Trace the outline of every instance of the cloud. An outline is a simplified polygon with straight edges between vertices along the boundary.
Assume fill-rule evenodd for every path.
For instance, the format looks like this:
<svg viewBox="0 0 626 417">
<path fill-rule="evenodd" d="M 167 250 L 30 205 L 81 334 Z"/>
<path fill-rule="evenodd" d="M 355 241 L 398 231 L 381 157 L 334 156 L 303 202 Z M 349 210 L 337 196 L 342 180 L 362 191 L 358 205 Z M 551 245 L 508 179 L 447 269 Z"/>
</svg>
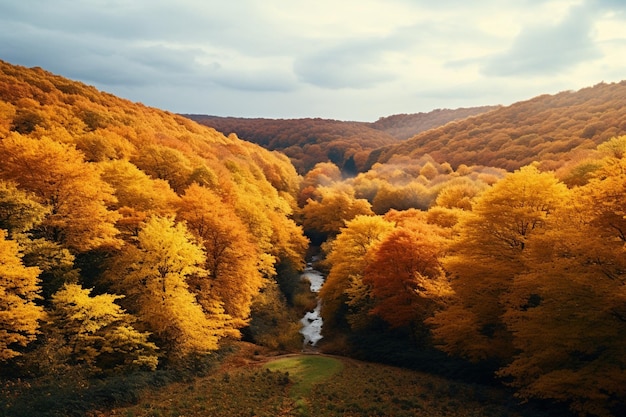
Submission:
<svg viewBox="0 0 626 417">
<path fill-rule="evenodd" d="M 110 91 L 124 86 L 126 91 L 149 85 L 167 85 L 201 88 L 220 86 L 243 91 L 292 91 L 296 81 L 292 68 L 292 60 L 284 61 L 285 45 L 291 45 L 297 37 L 284 36 L 278 26 L 270 27 L 271 22 L 259 13 L 260 3 L 241 0 L 236 4 L 211 1 L 185 0 L 175 3 L 167 1 L 92 1 L 88 2 L 27 0 L 0 6 L 0 59 L 29 66 L 39 66 L 71 78 L 87 82 Z"/>
<path fill-rule="evenodd" d="M 626 66 L 626 28 L 624 13 L 626 5 L 622 0 L 491 0 L 471 3 L 463 0 L 388 0 L 318 0 L 314 2 L 289 2 L 285 0 L 239 0 L 227 3 L 221 0 L 95 0 L 24 0 L 0 2 L 0 59 L 19 65 L 38 66 L 66 77 L 86 82 L 111 93 L 176 112 L 273 117 L 314 116 L 368 121 L 397 112 L 429 111 L 433 108 L 508 103 L 537 94 L 584 87 L 602 81 L 619 81 Z"/>
<path fill-rule="evenodd" d="M 384 64 L 384 51 L 368 47 L 362 44 L 346 44 L 319 51 L 297 58 L 294 63 L 293 69 L 299 80 L 325 89 L 338 89 L 351 88 L 362 89 L 372 87 L 386 81 L 392 80 L 394 76 L 393 72 Z"/>
<path fill-rule="evenodd" d="M 592 21 L 585 7 L 573 7 L 566 18 L 554 25 L 532 25 L 524 28 L 508 51 L 487 57 L 482 69 L 483 73 L 488 76 L 555 75 L 586 61 L 597 59 L 600 55 L 600 51 L 591 39 Z"/>
<path fill-rule="evenodd" d="M 193 61 L 194 51 L 170 48 L 162 45 L 139 45 L 132 43 L 125 43 L 118 39 L 96 37 L 89 35 L 78 37 L 43 29 L 25 28 L 18 24 L 9 24 L 0 29 L 0 37 L 4 40 L 0 44 L 0 56 L 10 61 L 32 66 L 40 66 L 68 77 L 101 84 L 114 85 L 126 84 L 131 85 L 143 85 L 147 83 L 170 80 L 187 75 L 193 70 L 189 68 L 189 63 Z"/>
</svg>

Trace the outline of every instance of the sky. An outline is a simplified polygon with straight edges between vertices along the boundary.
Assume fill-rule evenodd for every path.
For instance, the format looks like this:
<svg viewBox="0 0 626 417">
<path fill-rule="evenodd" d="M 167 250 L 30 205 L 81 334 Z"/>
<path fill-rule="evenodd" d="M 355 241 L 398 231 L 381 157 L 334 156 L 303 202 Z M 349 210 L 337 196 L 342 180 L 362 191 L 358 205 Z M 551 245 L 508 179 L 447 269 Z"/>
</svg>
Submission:
<svg viewBox="0 0 626 417">
<path fill-rule="evenodd" d="M 341 120 L 370 121 L 393 114 L 426 112 L 436 109 L 509 104 L 539 96 L 626 79 L 626 0 L 361 0 L 0 0 L 0 60 L 28 67 L 39 67 L 127 99 L 173 112 L 242 117 L 288 118 L 317 117 Z"/>
</svg>

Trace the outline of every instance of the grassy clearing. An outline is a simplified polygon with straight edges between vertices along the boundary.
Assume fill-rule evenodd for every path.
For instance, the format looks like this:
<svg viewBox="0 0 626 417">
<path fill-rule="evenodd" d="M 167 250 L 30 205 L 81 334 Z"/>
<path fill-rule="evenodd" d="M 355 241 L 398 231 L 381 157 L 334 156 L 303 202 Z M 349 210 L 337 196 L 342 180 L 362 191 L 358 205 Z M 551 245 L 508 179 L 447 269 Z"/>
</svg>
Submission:
<svg viewBox="0 0 626 417">
<path fill-rule="evenodd" d="M 343 362 L 337 359 L 329 357 L 313 355 L 303 355 L 299 356 L 284 358 L 273 361 L 266 364 L 265 368 L 271 371 L 286 373 L 294 384 L 290 387 L 289 394 L 294 401 L 300 413 L 305 415 L 312 406 L 307 400 L 314 386 L 323 383 L 332 377 L 343 368 Z"/>
</svg>

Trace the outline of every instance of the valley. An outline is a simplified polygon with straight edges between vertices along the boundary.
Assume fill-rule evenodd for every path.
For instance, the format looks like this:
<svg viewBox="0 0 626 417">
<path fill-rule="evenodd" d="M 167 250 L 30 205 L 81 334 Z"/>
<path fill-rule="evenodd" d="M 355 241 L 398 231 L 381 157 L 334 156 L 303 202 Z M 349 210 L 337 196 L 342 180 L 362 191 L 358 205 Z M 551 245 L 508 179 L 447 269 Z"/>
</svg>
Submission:
<svg viewBox="0 0 626 417">
<path fill-rule="evenodd" d="M 623 417 L 626 406 L 626 258 L 626 82 L 596 85 L 503 106 L 387 116 L 372 124 L 315 119 L 271 120 L 227 119 L 223 131 L 197 123 L 187 117 L 129 101 L 40 69 L 0 64 L 0 417 L 273 415 L 366 416 L 542 416 Z M 258 143 L 244 140 L 259 128 Z"/>
</svg>

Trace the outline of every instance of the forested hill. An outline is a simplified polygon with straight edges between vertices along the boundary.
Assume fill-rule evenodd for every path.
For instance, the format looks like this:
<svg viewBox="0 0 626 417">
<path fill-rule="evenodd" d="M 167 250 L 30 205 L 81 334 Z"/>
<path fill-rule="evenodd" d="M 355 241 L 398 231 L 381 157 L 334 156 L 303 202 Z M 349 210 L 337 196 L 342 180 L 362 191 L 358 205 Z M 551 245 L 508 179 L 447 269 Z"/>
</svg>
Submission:
<svg viewBox="0 0 626 417">
<path fill-rule="evenodd" d="M 222 117 L 202 115 L 185 115 L 196 121 L 226 134 L 235 133 L 241 138 L 258 144 L 270 150 L 277 150 L 286 154 L 301 174 L 308 172 L 316 163 L 330 161 L 349 173 L 363 170 L 370 153 L 373 149 L 395 144 L 422 131 L 497 108 L 487 106 L 483 107 L 435 110 L 427 113 L 403 114 L 382 118 L 373 123 L 333 120 L 316 118 L 294 119 L 274 119 Z"/>
<path fill-rule="evenodd" d="M 249 322 L 252 301 L 263 286 L 267 303 L 281 305 L 274 279 L 279 265 L 301 265 L 308 242 L 292 218 L 300 179 L 287 157 L 197 124 L 187 118 L 124 100 L 42 70 L 14 66 L 0 61 L 0 294 L 0 363 L 29 354 L 35 360 L 25 373 L 44 365 L 37 358 L 51 362 L 51 367 L 70 362 L 101 370 L 157 367 L 158 361 L 217 350 L 222 337 L 235 335 Z M 57 354 L 38 353 L 37 349 Z M 282 332 L 279 321 L 275 331 Z"/>
<path fill-rule="evenodd" d="M 477 107 L 450 109 L 439 109 L 433 110 L 427 113 L 422 112 L 410 114 L 398 114 L 380 118 L 376 122 L 369 124 L 372 127 L 384 131 L 398 139 L 404 140 L 410 138 L 419 133 L 442 126 L 452 121 L 459 120 L 498 109 L 501 106 L 482 106 Z"/>
<path fill-rule="evenodd" d="M 545 169 L 556 169 L 568 159 L 575 158 L 580 154 L 615 136 L 623 135 L 626 131 L 626 80 L 619 83 L 603 83 L 576 91 L 567 91 L 552 95 L 543 95 L 480 115 L 462 120 L 420 133 L 408 140 L 373 152 L 367 166 L 371 166 L 377 162 L 386 162 L 395 156 L 419 157 L 427 153 L 438 162 L 449 162 L 454 168 L 461 164 L 490 166 L 507 169 L 511 171 L 534 161 L 540 161 Z"/>
</svg>

